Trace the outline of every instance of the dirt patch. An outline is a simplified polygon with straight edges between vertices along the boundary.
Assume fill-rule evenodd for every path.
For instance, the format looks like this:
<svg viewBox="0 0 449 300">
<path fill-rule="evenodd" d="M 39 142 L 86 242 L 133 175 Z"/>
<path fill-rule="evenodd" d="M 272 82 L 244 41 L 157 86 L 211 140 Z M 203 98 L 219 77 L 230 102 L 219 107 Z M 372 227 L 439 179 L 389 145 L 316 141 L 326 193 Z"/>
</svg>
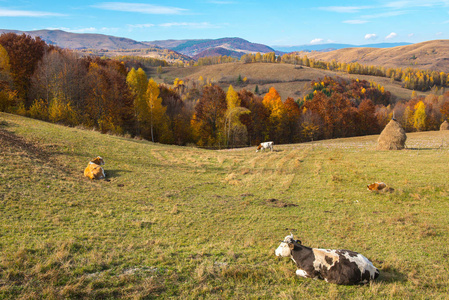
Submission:
<svg viewBox="0 0 449 300">
<path fill-rule="evenodd" d="M 297 204 L 286 202 L 273 198 L 271 199 L 269 199 L 265 200 L 265 203 L 270 206 L 275 207 L 294 207 L 298 206 Z"/>
</svg>

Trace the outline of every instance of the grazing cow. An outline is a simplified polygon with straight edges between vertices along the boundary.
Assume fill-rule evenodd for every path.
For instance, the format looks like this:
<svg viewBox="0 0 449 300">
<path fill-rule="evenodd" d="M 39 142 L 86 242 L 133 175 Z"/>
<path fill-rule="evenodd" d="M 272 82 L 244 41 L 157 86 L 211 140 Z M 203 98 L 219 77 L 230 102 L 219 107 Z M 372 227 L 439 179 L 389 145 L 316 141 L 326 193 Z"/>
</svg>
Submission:
<svg viewBox="0 0 449 300">
<path fill-rule="evenodd" d="M 106 164 L 105 163 L 102 157 L 98 156 L 90 161 L 88 165 L 84 171 L 84 176 L 85 176 L 93 180 L 94 179 L 102 179 L 106 177 L 104 170 L 101 166 Z"/>
<path fill-rule="evenodd" d="M 373 183 L 369 185 L 367 185 L 368 190 L 373 191 L 380 191 L 386 188 L 386 184 L 383 182 L 377 182 Z"/>
<path fill-rule="evenodd" d="M 367 258 L 360 254 L 349 250 L 330 250 L 311 248 L 301 245 L 301 241 L 293 239 L 293 233 L 283 240 L 275 252 L 276 256 L 289 257 L 295 262 L 297 267 L 296 274 L 302 277 L 323 279 L 327 282 L 332 283 L 346 285 L 365 283 L 375 279 L 379 276 L 379 271 Z"/>
<path fill-rule="evenodd" d="M 258 152 L 260 150 L 264 150 L 269 148 L 271 152 L 272 150 L 273 152 L 273 146 L 274 142 L 270 141 L 268 142 L 266 142 L 260 143 L 258 147 L 257 148 L 256 152 Z"/>
</svg>

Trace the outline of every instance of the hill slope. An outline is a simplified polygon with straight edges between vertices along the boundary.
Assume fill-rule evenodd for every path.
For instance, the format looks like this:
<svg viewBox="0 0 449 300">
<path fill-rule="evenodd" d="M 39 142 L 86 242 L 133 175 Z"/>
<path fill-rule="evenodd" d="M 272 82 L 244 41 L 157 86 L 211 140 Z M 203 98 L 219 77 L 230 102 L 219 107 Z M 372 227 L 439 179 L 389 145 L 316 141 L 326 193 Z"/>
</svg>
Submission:
<svg viewBox="0 0 449 300">
<path fill-rule="evenodd" d="M 24 33 L 33 37 L 40 36 L 47 44 L 55 45 L 64 48 L 80 50 L 83 49 L 104 49 L 108 50 L 127 49 L 139 49 L 148 48 L 149 44 L 142 43 L 131 39 L 99 34 L 89 34 L 85 33 L 81 34 L 68 32 L 60 30 L 47 30 L 25 31 L 10 30 L 0 29 L 0 33 L 4 33 L 11 32 L 19 34 Z"/>
<path fill-rule="evenodd" d="M 394 68 L 399 67 L 405 68 L 408 67 L 441 71 L 449 73 L 449 40 L 434 40 L 421 43 L 397 47 L 380 49 L 376 48 L 350 48 L 337 50 L 329 52 L 313 52 L 301 53 L 297 53 L 302 56 L 307 55 L 308 57 L 330 62 L 334 59 L 339 62 L 343 62 L 347 63 L 354 62 L 359 62 L 360 64 L 390 67 Z"/>
<path fill-rule="evenodd" d="M 449 224 L 447 219 L 449 187 L 449 137 L 447 132 L 428 132 L 409 134 L 406 145 L 417 150 L 391 151 L 374 151 L 377 136 L 323 141 L 314 144 L 276 145 L 275 151 L 255 154 L 253 147 L 231 151 L 212 151 L 155 144 L 50 124 L 0 112 L 0 242 L 1 298 L 182 298 L 186 299 L 213 298 L 241 299 L 249 296 L 260 298 L 321 298 L 338 294 L 339 298 L 429 298 L 445 298 L 449 282 L 448 261 L 440 258 L 448 255 Z M 374 285 L 337 287 L 322 281 L 297 278 L 292 260 L 275 258 L 274 251 L 280 240 L 292 231 L 306 246 L 351 249 L 368 257 L 382 272 Z M 101 154 L 106 160 L 105 171 L 110 181 L 91 181 L 83 177 L 83 170 L 90 158 Z M 395 189 L 392 194 L 376 194 L 366 191 L 366 185 L 380 179 Z"/>
<path fill-rule="evenodd" d="M 252 63 L 246 64 L 238 62 L 207 66 L 179 68 L 174 67 L 164 68 L 164 72 L 159 82 L 167 82 L 172 83 L 176 78 L 196 80 L 201 76 L 205 79 L 209 79 L 219 84 L 222 88 L 227 89 L 231 84 L 238 90 L 244 88 L 250 91 L 254 91 L 257 84 L 261 94 L 267 93 L 270 87 L 274 86 L 284 100 L 288 97 L 295 99 L 304 97 L 311 89 L 310 82 L 326 76 L 360 79 L 370 80 L 382 85 L 397 98 L 409 100 L 413 90 L 403 89 L 400 82 L 391 82 L 389 78 L 360 75 L 353 75 L 344 73 L 304 67 L 296 69 L 294 65 L 274 63 Z M 241 78 L 247 77 L 247 81 L 238 85 L 237 80 L 240 74 Z M 426 95 L 429 93 L 418 92 L 417 95 Z M 149 75 L 156 78 L 158 74 L 154 73 Z"/>
</svg>

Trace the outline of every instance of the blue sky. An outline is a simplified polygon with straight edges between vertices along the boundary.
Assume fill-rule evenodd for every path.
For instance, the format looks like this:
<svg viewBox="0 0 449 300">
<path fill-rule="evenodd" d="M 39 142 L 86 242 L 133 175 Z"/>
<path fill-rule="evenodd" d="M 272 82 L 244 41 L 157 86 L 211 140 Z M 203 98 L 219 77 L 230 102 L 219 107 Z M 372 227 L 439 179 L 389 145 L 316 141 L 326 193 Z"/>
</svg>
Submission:
<svg viewBox="0 0 449 300">
<path fill-rule="evenodd" d="M 438 39 L 449 39 L 449 0 L 384 0 L 350 1 L 268 1 L 264 0 L 238 1 L 231 0 L 157 1 L 91 1 L 79 0 L 75 1 L 25 0 L 0 0 L 0 29 L 32 30 L 45 29 L 58 29 L 78 33 L 98 33 L 130 38 L 139 41 L 174 39 L 212 39 L 226 37 L 240 37 L 259 44 L 288 46 L 295 45 L 329 43 L 346 43 L 360 45 L 372 43 L 393 42 L 409 42 L 413 43 Z"/>
</svg>

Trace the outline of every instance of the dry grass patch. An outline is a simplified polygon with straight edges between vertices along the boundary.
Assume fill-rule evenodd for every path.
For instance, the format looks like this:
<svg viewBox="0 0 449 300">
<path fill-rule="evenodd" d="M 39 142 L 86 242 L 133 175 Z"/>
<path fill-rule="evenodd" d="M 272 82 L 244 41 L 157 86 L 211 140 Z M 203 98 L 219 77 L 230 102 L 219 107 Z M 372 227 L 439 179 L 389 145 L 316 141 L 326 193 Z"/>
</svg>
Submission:
<svg viewBox="0 0 449 300">
<path fill-rule="evenodd" d="M 59 126 L 1 113 L 6 125 L 0 129 L 32 146 L 21 151 L 12 144 L 0 143 L 0 298 L 163 298 L 224 298 L 235 299 L 256 298 L 324 298 L 335 297 L 343 299 L 426 298 L 443 298 L 447 295 L 448 277 L 447 248 L 449 225 L 447 220 L 449 185 L 449 148 L 433 147 L 447 137 L 440 132 L 409 134 L 407 144 L 429 144 L 427 150 L 374 151 L 377 136 L 325 141 L 295 145 L 276 145 L 276 151 L 255 154 L 253 147 L 229 151 L 216 151 L 156 144 Z M 380 280 L 368 286 L 334 287 L 324 282 L 297 278 L 292 260 L 276 258 L 273 254 L 281 239 L 292 231 L 306 246 L 351 249 L 369 257 L 381 271 Z M 82 172 L 87 160 L 96 155 L 103 155 L 106 161 L 105 170 L 111 174 L 110 182 L 84 180 Z M 366 191 L 366 185 L 380 179 L 396 188 L 394 193 L 376 194 Z M 44 151 L 49 160 L 41 159 L 33 152 Z M 26 172 L 16 172 L 18 165 Z"/>
</svg>

